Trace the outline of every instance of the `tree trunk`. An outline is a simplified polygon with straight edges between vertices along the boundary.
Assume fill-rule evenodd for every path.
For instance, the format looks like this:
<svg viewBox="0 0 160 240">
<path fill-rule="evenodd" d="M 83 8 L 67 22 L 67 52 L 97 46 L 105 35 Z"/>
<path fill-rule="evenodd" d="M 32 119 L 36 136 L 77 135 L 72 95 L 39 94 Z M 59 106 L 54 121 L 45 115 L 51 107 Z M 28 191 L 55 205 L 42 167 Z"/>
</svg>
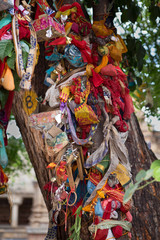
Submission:
<svg viewBox="0 0 160 240">
<path fill-rule="evenodd" d="M 45 201 L 48 211 L 52 208 L 51 203 L 47 197 L 47 192 L 43 188 L 46 183 L 50 181 L 49 171 L 45 168 L 51 160 L 47 150 L 46 144 L 43 138 L 42 133 L 28 126 L 28 117 L 23 109 L 22 102 L 23 92 L 22 90 L 15 93 L 15 96 L 12 110 L 16 120 L 17 124 L 20 129 L 24 143 L 30 159 L 35 171 L 39 186 Z M 132 232 L 133 240 L 159 240 L 160 232 L 159 219 L 160 221 L 160 214 L 158 210 L 160 194 L 158 191 L 158 184 L 155 183 L 143 190 L 137 191 L 133 198 L 133 206 L 132 210 L 133 218 L 133 227 Z M 130 129 L 129 130 L 129 136 L 126 145 L 128 149 L 130 162 L 132 169 L 133 179 L 134 181 L 135 176 L 141 168 L 148 169 L 152 161 L 156 158 L 150 149 L 149 150 L 146 144 L 138 122 L 136 117 L 133 113 L 131 120 L 129 122 Z M 42 42 L 40 45 L 40 58 L 35 70 L 35 75 L 32 81 L 32 85 L 38 96 L 43 96 L 47 89 L 43 83 L 46 69 L 47 67 L 44 57 L 44 46 Z M 106 13 L 108 1 L 100 0 L 98 5 L 94 5 L 94 19 L 96 20 L 102 18 Z M 83 217 L 82 222 L 81 239 L 91 239 L 87 226 L 91 224 L 90 220 Z M 64 225 L 59 228 L 58 235 L 58 239 L 63 240 L 67 239 L 68 233 L 64 233 Z M 70 227 L 74 224 L 74 220 L 71 216 L 68 221 L 68 232 Z M 125 236 L 119 239 L 129 239 Z M 75 1 L 64 1 L 70 3 Z"/>
<path fill-rule="evenodd" d="M 152 240 L 158 240 L 160 235 L 160 221 L 159 204 L 160 196 L 159 187 L 159 183 L 155 183 L 148 186 L 142 190 L 136 191 L 133 197 L 133 208 L 132 206 L 133 224 L 132 235 L 134 240 L 145 240 L 143 239 Z M 135 114 L 133 114 L 131 119 L 129 122 L 130 129 L 129 130 L 129 134 L 126 145 L 129 152 L 129 158 L 132 170 L 133 177 L 133 181 L 134 181 L 136 174 L 142 169 L 146 170 L 150 168 L 151 162 L 157 158 L 152 151 L 148 147 L 144 139 L 144 137 Z"/>
</svg>

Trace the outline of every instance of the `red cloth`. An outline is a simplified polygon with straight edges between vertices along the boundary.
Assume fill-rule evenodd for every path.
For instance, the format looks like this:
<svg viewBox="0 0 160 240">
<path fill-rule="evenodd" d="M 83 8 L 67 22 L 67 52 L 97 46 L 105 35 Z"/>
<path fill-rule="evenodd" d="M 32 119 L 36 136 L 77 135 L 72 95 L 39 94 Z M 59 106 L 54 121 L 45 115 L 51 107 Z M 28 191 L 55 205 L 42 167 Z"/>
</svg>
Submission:
<svg viewBox="0 0 160 240">
<path fill-rule="evenodd" d="M 106 240 L 106 238 L 108 234 L 108 229 L 102 229 L 104 230 L 98 229 L 96 235 L 95 240 Z M 110 219 L 111 209 L 111 202 L 108 202 L 108 203 L 104 211 L 102 219 L 104 220 L 109 219 Z M 99 223 L 97 220 L 97 224 Z"/>
<path fill-rule="evenodd" d="M 76 33 L 79 34 L 79 25 L 77 23 L 73 22 L 71 29 Z"/>
<path fill-rule="evenodd" d="M 0 78 L 1 78 L 5 67 L 6 59 L 5 57 L 3 61 L 3 63 L 0 59 Z"/>
<path fill-rule="evenodd" d="M 26 39 L 30 39 L 30 31 L 28 26 L 28 22 L 23 20 L 18 20 L 19 26 L 19 38 L 20 40 L 25 38 Z M 10 29 L 11 29 L 12 26 L 10 22 L 9 24 L 5 26 L 1 29 L 0 30 L 0 40 L 5 33 L 6 35 L 6 32 Z"/>
<path fill-rule="evenodd" d="M 95 87 L 99 87 L 104 81 L 102 77 L 92 69 L 91 68 L 92 73 L 92 77 L 90 78 L 93 83 Z"/>
<path fill-rule="evenodd" d="M 50 56 L 53 52 L 53 50 L 55 46 L 54 45 L 50 45 L 50 43 L 53 41 L 45 41 L 45 56 Z"/>
<path fill-rule="evenodd" d="M 88 63 L 92 63 L 91 52 L 90 48 L 88 47 L 86 41 L 82 40 L 83 41 L 76 40 L 74 36 L 72 36 L 72 41 L 71 43 L 75 45 L 80 51 L 82 55 L 83 59 L 83 61 Z"/>
<path fill-rule="evenodd" d="M 79 125 L 82 131 L 82 136 L 81 137 L 82 139 L 86 139 L 87 137 L 87 135 L 90 131 L 91 127 L 90 123 L 89 125 Z"/>
<path fill-rule="evenodd" d="M 22 39 L 30 39 L 30 30 L 28 24 L 28 22 L 23 20 L 18 20 L 19 26 L 19 37 L 20 41 Z"/>
<path fill-rule="evenodd" d="M 12 104 L 14 95 L 14 91 L 9 91 L 8 97 L 3 110 L 2 108 L 0 111 L 0 124 L 2 124 L 3 129 L 4 127 L 5 133 L 4 142 L 5 146 L 8 144 L 7 139 L 6 131 L 8 124 L 9 119 L 10 117 Z"/>
<path fill-rule="evenodd" d="M 44 12 L 42 12 L 42 10 L 38 4 L 37 5 L 36 7 L 35 20 L 38 19 L 40 15 L 44 14 Z"/>
<path fill-rule="evenodd" d="M 108 236 L 108 229 L 103 229 L 105 230 L 98 229 L 97 232 L 95 239 L 96 240 L 106 240 L 107 234 Z M 123 228 L 121 226 L 118 226 L 111 228 L 113 234 L 116 239 L 119 238 L 123 235 Z M 103 215 L 102 219 L 105 220 L 110 219 L 111 211 L 112 211 L 111 208 L 111 202 L 110 200 L 107 204 L 105 209 Z M 95 224 L 96 224 L 100 223 L 97 221 L 97 219 Z"/>
<path fill-rule="evenodd" d="M 115 227 L 114 227 L 111 229 L 113 234 L 116 239 L 121 237 L 123 234 L 123 228 L 121 226 L 117 226 Z"/>
<path fill-rule="evenodd" d="M 62 12 L 63 12 L 74 7 L 77 7 L 77 12 L 79 16 L 81 16 L 85 17 L 80 4 L 76 2 L 72 4 L 67 4 L 63 6 L 58 10 Z"/>
<path fill-rule="evenodd" d="M 134 111 L 134 109 L 132 99 L 130 95 L 128 94 L 130 93 L 126 93 L 123 97 L 123 98 L 125 105 L 123 115 L 123 119 L 127 120 L 130 119 L 131 115 Z"/>
<path fill-rule="evenodd" d="M 49 43 L 49 46 L 56 45 L 65 45 L 66 43 L 66 37 L 61 37 L 59 38 L 58 38 L 54 40 Z"/>
<path fill-rule="evenodd" d="M 11 112 L 12 105 L 14 96 L 14 91 L 9 91 L 9 93 L 6 104 L 5 105 L 5 109 L 4 107 L 6 115 L 8 120 L 9 120 Z"/>
<path fill-rule="evenodd" d="M 100 70 L 102 71 L 100 71 L 102 75 L 115 76 L 117 75 L 117 72 L 115 66 L 111 64 L 109 64 L 107 65 Z"/>
<path fill-rule="evenodd" d="M 120 116 L 119 117 L 120 119 L 115 124 L 119 131 L 124 132 L 128 130 L 128 125 L 127 125 L 123 119 L 128 119 L 129 119 L 130 115 L 133 111 L 133 107 L 130 96 L 128 98 L 129 91 L 127 87 L 125 82 L 126 76 L 119 67 L 118 71 L 118 75 L 114 77 L 110 78 L 112 77 L 101 76 L 104 80 L 103 85 L 107 87 L 110 91 L 111 92 L 112 106 L 113 104 L 111 113 L 114 115 Z M 124 89 L 123 90 L 120 84 L 120 82 L 121 80 L 124 85 Z M 122 110 L 124 114 L 124 116 L 122 120 L 122 117 L 120 111 L 121 110 Z"/>
<path fill-rule="evenodd" d="M 40 5 L 44 7 L 44 8 L 49 7 L 50 7 L 48 3 L 46 2 L 48 1 L 41 0 L 36 1 L 39 3 L 39 4 L 36 4 L 36 9 L 35 18 L 33 19 L 38 19 L 40 15 L 44 14 L 46 12 L 38 5 L 41 4 Z M 50 16 L 54 15 L 56 14 L 52 14 Z"/>
<path fill-rule="evenodd" d="M 12 26 L 10 22 L 9 24 L 5 25 L 4 27 L 0 29 L 0 40 L 5 33 L 6 35 L 6 32 L 10 29 L 11 29 Z"/>
<path fill-rule="evenodd" d="M 98 64 L 99 57 L 97 47 L 98 49 L 98 45 L 95 43 L 93 43 L 92 48 L 92 55 L 91 53 L 92 60 L 94 65 L 97 66 Z"/>
</svg>

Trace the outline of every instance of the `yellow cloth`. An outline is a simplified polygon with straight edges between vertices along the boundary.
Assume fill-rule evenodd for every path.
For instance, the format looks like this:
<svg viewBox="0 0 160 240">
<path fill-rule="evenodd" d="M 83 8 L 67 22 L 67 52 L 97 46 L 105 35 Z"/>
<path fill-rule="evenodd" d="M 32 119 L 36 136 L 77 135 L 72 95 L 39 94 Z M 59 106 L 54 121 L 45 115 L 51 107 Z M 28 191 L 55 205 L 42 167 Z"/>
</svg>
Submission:
<svg viewBox="0 0 160 240">
<path fill-rule="evenodd" d="M 119 62 L 120 61 L 122 60 L 122 53 L 126 53 L 128 51 L 126 46 L 124 42 L 120 36 L 121 35 L 115 35 L 115 39 L 114 43 L 109 46 L 108 45 L 109 52 L 110 50 L 110 55 L 114 60 Z"/>
<path fill-rule="evenodd" d="M 120 183 L 123 187 L 130 182 L 130 177 L 128 172 L 126 168 L 122 164 L 118 164 L 116 170 L 112 173 L 115 173 L 117 178 L 118 179 Z"/>
<path fill-rule="evenodd" d="M 62 14 L 63 15 L 67 15 L 68 16 L 72 13 L 77 12 L 77 7 L 73 7 L 73 8 L 67 10 L 63 12 L 59 11 L 56 13 L 55 18 L 60 18 Z"/>
<path fill-rule="evenodd" d="M 67 22 L 65 26 L 65 31 L 67 36 L 68 35 L 71 29 L 73 23 L 71 22 Z"/>
<path fill-rule="evenodd" d="M 88 77 L 92 76 L 92 72 L 91 69 L 94 69 L 94 65 L 92 64 L 87 64 L 86 68 L 86 72 L 87 76 L 90 76 Z"/>
<path fill-rule="evenodd" d="M 90 212 L 94 212 L 94 206 L 93 208 L 92 204 L 90 204 L 82 208 L 83 211 Z"/>
<path fill-rule="evenodd" d="M 105 198 L 105 192 L 101 190 L 98 190 L 97 193 L 100 197 L 101 198 Z"/>
<path fill-rule="evenodd" d="M 90 106 L 85 103 L 87 102 L 85 102 L 77 108 L 75 108 L 75 115 L 76 119 L 80 125 L 82 125 L 95 124 L 99 122 L 99 121 L 96 115 Z"/>
<path fill-rule="evenodd" d="M 128 51 L 126 46 L 123 40 L 120 35 L 117 34 L 116 37 L 118 37 L 119 40 L 115 42 L 115 44 L 117 48 L 118 49 L 122 52 L 120 53 L 126 53 Z"/>
<path fill-rule="evenodd" d="M 98 37 L 98 36 L 102 36 L 105 37 L 111 35 L 113 32 L 113 30 L 106 28 L 106 26 L 104 24 L 105 20 L 102 20 L 98 21 L 94 21 L 92 27 L 93 30 L 95 35 Z"/>
<path fill-rule="evenodd" d="M 105 54 L 102 58 L 102 61 L 100 65 L 95 68 L 95 72 L 97 73 L 101 72 L 99 71 L 108 64 L 108 58 Z"/>
<path fill-rule="evenodd" d="M 67 102 L 70 92 L 70 87 L 63 87 L 62 91 L 60 95 L 60 100 L 63 102 Z"/>
<path fill-rule="evenodd" d="M 109 54 L 109 50 L 107 45 L 103 45 L 105 46 L 98 46 L 98 51 L 101 56 L 108 55 Z"/>
</svg>

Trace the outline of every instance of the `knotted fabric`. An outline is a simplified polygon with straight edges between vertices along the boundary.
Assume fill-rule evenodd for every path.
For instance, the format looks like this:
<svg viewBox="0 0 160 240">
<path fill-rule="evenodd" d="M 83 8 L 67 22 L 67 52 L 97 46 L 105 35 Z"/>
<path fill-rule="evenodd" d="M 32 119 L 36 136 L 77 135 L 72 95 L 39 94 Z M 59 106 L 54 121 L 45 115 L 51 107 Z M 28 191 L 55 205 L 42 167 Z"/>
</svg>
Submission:
<svg viewBox="0 0 160 240">
<path fill-rule="evenodd" d="M 86 161 L 85 166 L 87 168 L 89 168 L 95 165 L 101 161 L 105 156 L 108 151 L 108 147 L 110 150 L 110 164 L 109 168 L 101 181 L 100 181 L 91 195 L 87 200 L 85 203 L 85 206 L 89 204 L 95 196 L 97 191 L 103 187 L 106 181 L 109 176 L 116 168 L 120 161 L 124 165 L 128 171 L 129 172 L 131 171 L 128 158 L 128 153 L 127 149 L 124 144 L 124 141 L 123 141 L 114 125 L 118 119 L 118 115 L 114 117 L 111 122 L 109 122 L 109 118 L 106 112 L 106 120 L 104 124 L 104 131 L 103 129 L 104 135 L 104 140 L 101 144 L 99 148 L 92 154 L 90 156 Z"/>
<path fill-rule="evenodd" d="M 73 66 L 76 67 L 80 67 L 84 66 L 84 63 L 82 58 L 81 53 L 78 48 L 74 45 L 68 45 L 65 47 L 64 54 L 59 53 L 57 49 L 57 47 L 56 45 L 53 51 L 52 55 L 44 57 L 48 60 L 51 61 L 59 62 L 62 59 L 66 58 L 69 63 Z"/>
</svg>

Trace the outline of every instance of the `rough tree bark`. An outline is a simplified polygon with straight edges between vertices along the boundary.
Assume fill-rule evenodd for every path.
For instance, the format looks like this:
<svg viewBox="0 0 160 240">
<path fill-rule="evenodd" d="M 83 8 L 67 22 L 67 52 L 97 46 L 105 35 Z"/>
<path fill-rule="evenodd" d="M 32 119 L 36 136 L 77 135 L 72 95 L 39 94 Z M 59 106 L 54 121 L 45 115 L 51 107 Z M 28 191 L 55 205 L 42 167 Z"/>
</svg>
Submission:
<svg viewBox="0 0 160 240">
<path fill-rule="evenodd" d="M 132 210 L 133 220 L 133 224 L 132 235 L 134 240 L 158 240 L 160 235 L 160 217 L 159 206 L 160 196 L 159 187 L 159 183 L 154 183 L 143 189 L 136 192 L 133 197 L 133 206 Z M 144 137 L 137 119 L 134 113 L 129 122 L 129 134 L 126 145 L 128 149 L 129 154 L 129 158 L 132 170 L 133 178 L 133 182 L 136 175 L 142 168 L 146 170 L 150 168 L 151 162 L 157 158 L 152 151 L 148 149 L 148 147 L 144 139 Z"/>
<path fill-rule="evenodd" d="M 35 171 L 38 182 L 40 188 L 46 204 L 48 211 L 52 208 L 51 203 L 47 199 L 47 192 L 43 190 L 43 186 L 49 181 L 49 173 L 46 167 L 51 160 L 48 154 L 45 142 L 40 132 L 28 126 L 28 117 L 23 109 L 22 102 L 23 90 L 15 93 L 15 96 L 12 110 L 16 120 L 17 124 L 20 129 L 24 143 Z M 159 205 L 160 193 L 158 190 L 159 187 L 157 183 L 155 183 L 143 190 L 137 191 L 133 198 L 133 206 L 132 210 L 133 218 L 133 227 L 132 232 L 133 240 L 159 240 L 160 232 L 160 226 L 159 224 L 160 220 Z M 129 156 L 130 162 L 132 169 L 133 179 L 134 181 L 135 176 L 141 168 L 145 169 L 149 168 L 152 161 L 156 158 L 152 151 L 148 149 L 146 144 L 136 116 L 133 114 L 131 119 L 129 122 L 129 136 L 126 144 L 129 152 Z M 44 96 L 44 94 L 47 89 L 43 83 L 45 74 L 45 71 L 47 67 L 44 57 L 44 47 L 43 42 L 40 46 L 40 57 L 39 62 L 35 70 L 35 75 L 32 81 L 33 90 L 34 89 L 38 96 Z M 100 0 L 99 6 L 94 6 L 94 17 L 96 20 L 106 12 L 108 1 Z M 88 228 L 88 224 L 85 223 L 90 221 L 87 219 L 82 219 L 82 239 L 90 239 Z M 64 234 L 64 225 L 59 230 L 58 235 L 58 239 L 67 239 L 68 234 Z M 73 218 L 70 218 L 68 222 L 68 230 L 73 224 Z M 74 2 L 73 0 L 65 0 L 64 3 L 69 3 Z M 124 237 L 120 239 L 128 239 Z"/>
</svg>

